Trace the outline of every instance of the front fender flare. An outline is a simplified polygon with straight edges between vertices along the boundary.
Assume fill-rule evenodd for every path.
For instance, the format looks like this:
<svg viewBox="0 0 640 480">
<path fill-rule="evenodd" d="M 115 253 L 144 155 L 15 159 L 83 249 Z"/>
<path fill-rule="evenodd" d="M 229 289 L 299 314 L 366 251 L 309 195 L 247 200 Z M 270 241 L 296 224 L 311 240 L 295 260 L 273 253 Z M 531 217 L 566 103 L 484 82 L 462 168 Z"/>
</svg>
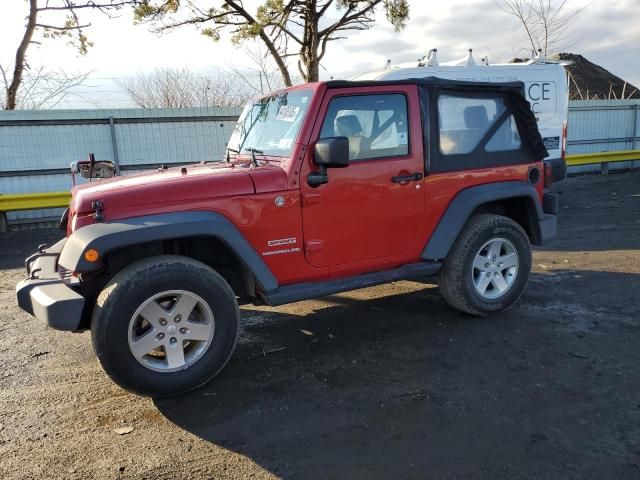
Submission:
<svg viewBox="0 0 640 480">
<path fill-rule="evenodd" d="M 537 192 L 531 184 L 521 181 L 505 181 L 471 187 L 463 190 L 454 197 L 430 238 L 421 255 L 422 259 L 435 260 L 444 259 L 474 210 L 481 205 L 499 200 L 520 197 L 528 198 L 535 210 L 536 218 L 533 227 L 539 229 L 539 222 L 545 219 Z M 541 235 L 541 232 L 536 232 L 536 235 Z"/>
<path fill-rule="evenodd" d="M 122 247 L 154 241 L 176 239 L 197 236 L 210 236 L 220 240 L 230 249 L 253 275 L 262 290 L 267 291 L 277 288 L 277 280 L 259 255 L 238 229 L 225 217 L 219 213 L 200 211 L 187 211 L 136 217 L 116 221 L 97 223 L 80 228 L 70 235 L 60 255 L 59 264 L 68 270 L 80 273 L 87 273 L 96 269 L 96 264 L 86 261 L 83 254 L 89 248 L 96 249 L 102 257 L 109 252 Z"/>
</svg>

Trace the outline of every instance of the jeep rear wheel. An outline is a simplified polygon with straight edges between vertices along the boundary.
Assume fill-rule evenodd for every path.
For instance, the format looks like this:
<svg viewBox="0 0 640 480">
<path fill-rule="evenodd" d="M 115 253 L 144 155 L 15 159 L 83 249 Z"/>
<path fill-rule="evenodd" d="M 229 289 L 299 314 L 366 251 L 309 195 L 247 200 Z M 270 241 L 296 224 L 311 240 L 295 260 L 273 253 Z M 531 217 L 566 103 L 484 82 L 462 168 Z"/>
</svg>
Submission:
<svg viewBox="0 0 640 480">
<path fill-rule="evenodd" d="M 531 266 L 531 249 L 528 236 L 519 224 L 507 217 L 489 214 L 480 214 L 472 217 L 462 231 L 444 262 L 440 274 L 440 289 L 446 301 L 454 308 L 474 315 L 483 316 L 504 310 L 512 305 L 522 294 L 527 284 Z"/>
<path fill-rule="evenodd" d="M 105 371 L 118 385 L 137 394 L 153 396 L 169 396 L 195 389 L 212 379 L 226 364 L 235 348 L 239 327 L 239 309 L 232 289 L 218 273 L 203 263 L 182 256 L 159 256 L 142 260 L 131 265 L 117 274 L 107 285 L 98 297 L 92 320 L 92 338 L 95 352 Z"/>
</svg>

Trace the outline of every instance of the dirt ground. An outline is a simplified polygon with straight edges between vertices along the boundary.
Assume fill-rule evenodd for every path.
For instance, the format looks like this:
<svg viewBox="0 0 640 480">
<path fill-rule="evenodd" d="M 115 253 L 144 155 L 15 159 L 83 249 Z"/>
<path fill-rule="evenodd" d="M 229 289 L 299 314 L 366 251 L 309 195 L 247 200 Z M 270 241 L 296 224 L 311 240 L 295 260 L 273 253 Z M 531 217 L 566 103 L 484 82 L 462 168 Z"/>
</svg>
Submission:
<svg viewBox="0 0 640 480">
<path fill-rule="evenodd" d="M 486 319 L 474 319 L 449 309 L 432 284 L 401 282 L 274 309 L 250 307 L 242 309 L 245 323 L 238 351 L 219 378 L 196 392 L 167 401 L 135 397 L 117 388 L 103 373 L 93 355 L 89 334 L 71 334 L 48 329 L 15 307 L 14 286 L 24 275 L 22 261 L 37 245 L 57 238 L 60 232 L 41 230 L 0 235 L 0 478 L 141 478 L 434 479 L 639 479 L 640 471 L 640 172 L 572 178 L 557 187 L 563 202 L 558 239 L 534 254 L 534 273 L 522 301 L 509 312 Z M 132 432 L 121 436 L 113 430 L 132 426 Z"/>
</svg>

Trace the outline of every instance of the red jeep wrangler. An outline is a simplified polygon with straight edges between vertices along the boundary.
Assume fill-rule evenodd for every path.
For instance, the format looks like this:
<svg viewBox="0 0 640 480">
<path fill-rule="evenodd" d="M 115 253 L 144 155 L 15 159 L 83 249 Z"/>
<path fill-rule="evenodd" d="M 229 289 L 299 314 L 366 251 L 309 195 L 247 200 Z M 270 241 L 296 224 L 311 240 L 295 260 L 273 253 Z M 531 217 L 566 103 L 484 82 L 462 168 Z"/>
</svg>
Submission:
<svg viewBox="0 0 640 480">
<path fill-rule="evenodd" d="M 42 248 L 25 262 L 29 277 L 16 286 L 19 306 L 57 330 L 91 330 L 95 353 L 106 371 L 120 386 L 142 395 L 167 396 L 191 390 L 209 381 L 223 368 L 234 350 L 239 330 L 239 304 L 251 302 L 273 306 L 404 279 L 437 275 L 443 296 L 456 309 L 479 317 L 506 309 L 522 295 L 531 269 L 531 243 L 538 245 L 555 235 L 558 198 L 544 189 L 551 179 L 542 159 L 547 155 L 521 84 L 479 84 L 431 78 L 382 82 L 328 81 L 292 87 L 248 103 L 229 142 L 225 162 L 204 163 L 100 181 L 73 188 L 71 205 L 62 220 L 68 236 L 49 248 Z"/>
</svg>

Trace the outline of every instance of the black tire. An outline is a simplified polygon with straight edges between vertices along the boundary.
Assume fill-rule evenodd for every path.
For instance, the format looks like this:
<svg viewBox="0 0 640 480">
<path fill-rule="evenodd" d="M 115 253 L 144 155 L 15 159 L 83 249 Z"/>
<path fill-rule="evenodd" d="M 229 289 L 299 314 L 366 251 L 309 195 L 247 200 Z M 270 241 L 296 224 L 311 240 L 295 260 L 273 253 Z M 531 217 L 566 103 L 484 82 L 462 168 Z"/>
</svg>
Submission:
<svg viewBox="0 0 640 480">
<path fill-rule="evenodd" d="M 531 248 L 529 239 L 526 233 L 518 223 L 507 217 L 491 214 L 479 214 L 471 217 L 459 235 L 444 262 L 439 275 L 440 290 L 447 303 L 456 309 L 477 316 L 484 316 L 502 311 L 510 307 L 520 298 L 527 284 L 531 268 Z M 517 264 L 518 268 L 515 278 L 509 288 L 497 298 L 488 299 L 479 294 L 474 285 L 474 277 L 473 262 L 481 248 L 489 241 L 497 238 L 507 239 L 515 248 L 518 259 Z"/>
<path fill-rule="evenodd" d="M 94 351 L 106 373 L 121 387 L 139 395 L 158 397 L 172 396 L 195 389 L 208 382 L 219 373 L 229 360 L 235 348 L 239 330 L 240 313 L 234 293 L 224 278 L 207 265 L 191 258 L 174 255 L 166 255 L 147 258 L 134 263 L 120 272 L 107 284 L 98 297 L 92 316 L 91 328 Z M 148 299 L 159 293 L 170 290 L 180 290 L 195 294 L 205 301 L 212 311 L 214 320 L 214 332 L 208 347 L 194 363 L 182 370 L 167 372 L 156 371 L 148 368 L 136 359 L 129 346 L 129 323 L 136 310 Z"/>
</svg>

